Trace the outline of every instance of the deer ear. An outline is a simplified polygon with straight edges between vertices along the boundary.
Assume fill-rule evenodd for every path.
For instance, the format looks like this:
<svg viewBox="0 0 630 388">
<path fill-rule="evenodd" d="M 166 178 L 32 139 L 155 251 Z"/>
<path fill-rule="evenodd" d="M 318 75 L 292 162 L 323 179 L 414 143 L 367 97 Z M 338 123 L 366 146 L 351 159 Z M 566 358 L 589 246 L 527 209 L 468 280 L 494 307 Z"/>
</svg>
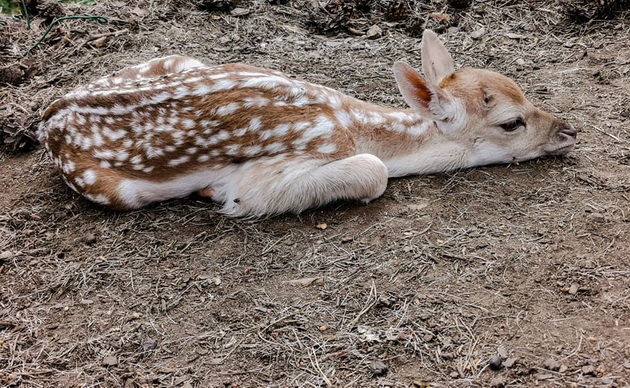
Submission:
<svg viewBox="0 0 630 388">
<path fill-rule="evenodd" d="M 423 72 L 427 78 L 432 84 L 437 86 L 447 76 L 455 71 L 454 63 L 450 55 L 443 44 L 432 30 L 425 30 L 423 34 L 421 54 Z"/>
<path fill-rule="evenodd" d="M 452 115 L 450 111 L 451 103 L 451 99 L 448 94 L 438 87 L 431 84 L 409 65 L 403 62 L 396 62 L 394 65 L 394 73 L 400 92 L 407 103 L 415 110 L 424 116 L 432 120 L 446 120 Z"/>
</svg>

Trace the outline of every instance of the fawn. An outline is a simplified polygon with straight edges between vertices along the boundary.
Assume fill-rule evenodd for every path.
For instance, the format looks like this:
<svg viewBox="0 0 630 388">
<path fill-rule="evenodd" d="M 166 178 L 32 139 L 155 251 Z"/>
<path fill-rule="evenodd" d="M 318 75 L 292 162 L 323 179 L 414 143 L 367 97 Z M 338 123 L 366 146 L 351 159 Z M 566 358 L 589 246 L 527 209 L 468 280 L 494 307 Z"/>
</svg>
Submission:
<svg viewBox="0 0 630 388">
<path fill-rule="evenodd" d="M 289 77 L 282 73 L 240 64 L 208 66 L 188 57 L 170 56 L 125 69 L 80 88 L 53 103 L 44 114 L 39 137 L 67 185 L 90 200 L 114 209 L 135 209 L 157 201 L 186 196 L 195 192 L 223 204 L 222 213 L 237 217 L 258 217 L 286 212 L 298 212 L 339 200 L 360 200 L 366 203 L 383 195 L 389 177 L 437 172 L 482 165 L 528 160 L 545 155 L 562 155 L 574 149 L 577 132 L 569 125 L 534 107 L 511 79 L 490 70 L 463 68 L 456 71 L 451 57 L 434 32 L 426 30 L 423 35 L 421 60 L 424 77 L 403 62 L 394 63 L 394 75 L 403 97 L 412 109 L 397 109 L 378 106 L 352 98 L 332 89 Z"/>
</svg>

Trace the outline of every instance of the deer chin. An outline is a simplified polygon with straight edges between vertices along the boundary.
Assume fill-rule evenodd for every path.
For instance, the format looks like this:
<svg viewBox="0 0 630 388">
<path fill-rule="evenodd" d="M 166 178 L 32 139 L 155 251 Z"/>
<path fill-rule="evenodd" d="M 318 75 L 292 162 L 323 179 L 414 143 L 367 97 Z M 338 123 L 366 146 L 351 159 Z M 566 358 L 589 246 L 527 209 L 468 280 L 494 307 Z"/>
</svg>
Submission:
<svg viewBox="0 0 630 388">
<path fill-rule="evenodd" d="M 574 149 L 575 147 L 575 143 L 573 143 L 551 150 L 545 150 L 546 155 L 560 156 L 568 153 Z"/>
</svg>

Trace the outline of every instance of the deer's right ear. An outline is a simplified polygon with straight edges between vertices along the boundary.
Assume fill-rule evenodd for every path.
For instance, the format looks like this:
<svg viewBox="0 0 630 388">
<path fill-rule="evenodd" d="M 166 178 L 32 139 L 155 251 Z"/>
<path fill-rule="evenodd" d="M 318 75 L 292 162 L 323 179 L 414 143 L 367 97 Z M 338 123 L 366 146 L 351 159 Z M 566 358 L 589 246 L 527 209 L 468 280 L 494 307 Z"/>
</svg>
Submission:
<svg viewBox="0 0 630 388">
<path fill-rule="evenodd" d="M 448 120 L 452 115 L 451 108 L 451 99 L 446 92 L 426 80 L 416 71 L 410 66 L 403 62 L 395 62 L 393 70 L 400 91 L 403 97 L 409 106 L 427 118 L 434 120 Z"/>
<path fill-rule="evenodd" d="M 447 76 L 451 74 L 455 71 L 455 65 L 450 55 L 445 47 L 436 34 L 430 30 L 425 30 L 423 34 L 421 54 L 422 66 L 423 73 L 432 84 L 437 86 Z"/>
</svg>

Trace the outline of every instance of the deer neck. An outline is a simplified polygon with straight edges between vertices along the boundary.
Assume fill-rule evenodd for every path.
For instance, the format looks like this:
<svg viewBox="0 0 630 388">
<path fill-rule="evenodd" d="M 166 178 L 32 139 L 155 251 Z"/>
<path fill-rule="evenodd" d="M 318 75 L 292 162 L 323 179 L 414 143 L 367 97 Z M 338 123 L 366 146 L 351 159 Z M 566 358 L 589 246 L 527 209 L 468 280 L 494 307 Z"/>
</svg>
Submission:
<svg viewBox="0 0 630 388">
<path fill-rule="evenodd" d="M 390 177 L 432 173 L 466 167 L 470 164 L 467 147 L 462 143 L 446 137 L 438 128 L 434 121 L 429 120 L 421 116 L 412 109 L 399 109 L 383 107 L 363 102 L 357 100 L 350 110 L 354 125 L 350 129 L 354 136 L 357 153 L 369 153 L 379 157 L 388 168 Z"/>
</svg>

